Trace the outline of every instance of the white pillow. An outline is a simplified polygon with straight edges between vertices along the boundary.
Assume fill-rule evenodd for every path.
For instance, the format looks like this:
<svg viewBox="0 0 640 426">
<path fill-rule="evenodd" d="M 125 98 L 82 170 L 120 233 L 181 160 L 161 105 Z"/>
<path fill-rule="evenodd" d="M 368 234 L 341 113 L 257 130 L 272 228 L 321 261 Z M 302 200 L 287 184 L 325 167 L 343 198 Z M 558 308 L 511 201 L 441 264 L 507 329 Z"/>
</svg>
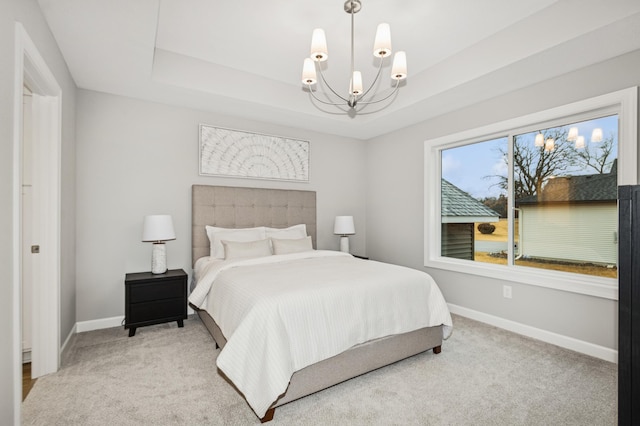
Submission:
<svg viewBox="0 0 640 426">
<path fill-rule="evenodd" d="M 210 226 L 206 226 L 206 231 L 210 241 L 210 256 L 220 259 L 225 259 L 224 248 L 221 242 L 222 240 L 238 242 L 246 242 L 266 239 L 265 231 L 264 227 L 246 228 L 233 229 L 231 228 L 222 228 Z"/>
<path fill-rule="evenodd" d="M 313 250 L 311 236 L 307 236 L 299 239 L 271 239 L 273 247 L 273 253 L 277 255 L 278 254 L 285 254 L 302 252 L 309 251 Z"/>
<path fill-rule="evenodd" d="M 251 258 L 268 256 L 272 255 L 269 240 L 264 239 L 250 242 L 238 242 L 223 240 L 221 242 L 224 248 L 225 256 L 225 260 L 240 258 Z"/>
<path fill-rule="evenodd" d="M 274 228 L 266 227 L 265 230 L 266 234 L 266 238 L 287 239 L 299 239 L 303 238 L 307 236 L 306 224 L 297 224 L 299 225 L 294 225 L 287 228 Z"/>
</svg>

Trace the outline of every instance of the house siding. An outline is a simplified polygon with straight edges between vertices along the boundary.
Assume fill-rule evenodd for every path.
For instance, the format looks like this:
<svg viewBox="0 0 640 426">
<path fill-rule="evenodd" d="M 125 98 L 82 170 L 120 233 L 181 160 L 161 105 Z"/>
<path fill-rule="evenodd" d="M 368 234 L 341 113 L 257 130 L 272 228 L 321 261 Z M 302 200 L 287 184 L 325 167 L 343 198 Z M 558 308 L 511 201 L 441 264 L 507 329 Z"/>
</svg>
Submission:
<svg viewBox="0 0 640 426">
<path fill-rule="evenodd" d="M 617 264 L 617 206 L 614 202 L 599 204 L 550 206 L 552 205 L 522 207 L 520 213 L 520 254 L 527 256 L 572 261 L 582 261 L 611 264 Z"/>
<path fill-rule="evenodd" d="M 441 252 L 441 256 L 469 260 L 474 260 L 474 223 L 442 223 Z"/>
</svg>

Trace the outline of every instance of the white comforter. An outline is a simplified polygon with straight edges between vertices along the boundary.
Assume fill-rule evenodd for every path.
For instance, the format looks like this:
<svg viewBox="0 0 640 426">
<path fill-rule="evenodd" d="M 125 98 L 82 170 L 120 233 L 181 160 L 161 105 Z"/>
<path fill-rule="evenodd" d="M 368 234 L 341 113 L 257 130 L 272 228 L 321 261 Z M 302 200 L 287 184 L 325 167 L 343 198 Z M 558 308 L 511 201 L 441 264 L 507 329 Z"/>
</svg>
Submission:
<svg viewBox="0 0 640 426">
<path fill-rule="evenodd" d="M 330 251 L 308 252 L 211 263 L 202 269 L 200 280 L 189 298 L 191 303 L 209 312 L 227 339 L 227 343 L 217 358 L 217 365 L 244 395 L 248 403 L 259 417 L 263 417 L 270 406 L 286 389 L 293 373 L 307 366 L 340 353 L 356 345 L 373 339 L 411 331 L 424 327 L 444 324 L 444 339 L 450 335 L 452 324 L 450 313 L 438 287 L 428 274 L 412 269 L 378 262 L 359 260 L 345 253 Z"/>
</svg>

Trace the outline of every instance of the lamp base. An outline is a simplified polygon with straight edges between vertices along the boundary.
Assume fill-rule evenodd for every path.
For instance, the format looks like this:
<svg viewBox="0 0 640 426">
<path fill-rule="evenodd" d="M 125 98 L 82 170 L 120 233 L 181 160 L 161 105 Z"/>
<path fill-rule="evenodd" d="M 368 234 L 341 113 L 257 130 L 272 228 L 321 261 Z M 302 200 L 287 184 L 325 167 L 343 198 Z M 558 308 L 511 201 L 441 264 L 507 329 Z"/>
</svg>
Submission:
<svg viewBox="0 0 640 426">
<path fill-rule="evenodd" d="M 340 251 L 344 252 L 349 253 L 349 240 L 348 236 L 341 236 L 340 241 Z"/>
<path fill-rule="evenodd" d="M 164 242 L 157 242 L 153 243 L 152 256 L 152 267 L 151 272 L 154 274 L 162 274 L 167 271 L 166 260 L 166 246 Z"/>
</svg>

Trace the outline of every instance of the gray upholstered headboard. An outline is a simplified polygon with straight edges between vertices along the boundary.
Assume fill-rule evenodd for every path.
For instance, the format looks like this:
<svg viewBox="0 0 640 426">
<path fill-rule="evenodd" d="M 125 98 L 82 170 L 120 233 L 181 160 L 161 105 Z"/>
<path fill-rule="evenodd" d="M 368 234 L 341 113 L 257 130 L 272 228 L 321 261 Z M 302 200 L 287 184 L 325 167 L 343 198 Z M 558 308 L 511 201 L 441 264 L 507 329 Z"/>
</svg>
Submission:
<svg viewBox="0 0 640 426">
<path fill-rule="evenodd" d="M 253 188 L 200 185 L 192 185 L 192 263 L 204 256 L 208 256 L 210 252 L 209 242 L 205 229 L 205 225 L 230 228 L 242 228 L 260 226 L 267 226 L 277 228 L 283 228 L 302 223 L 306 224 L 307 232 L 312 238 L 313 246 L 316 247 L 316 191 L 288 190 Z"/>
</svg>

